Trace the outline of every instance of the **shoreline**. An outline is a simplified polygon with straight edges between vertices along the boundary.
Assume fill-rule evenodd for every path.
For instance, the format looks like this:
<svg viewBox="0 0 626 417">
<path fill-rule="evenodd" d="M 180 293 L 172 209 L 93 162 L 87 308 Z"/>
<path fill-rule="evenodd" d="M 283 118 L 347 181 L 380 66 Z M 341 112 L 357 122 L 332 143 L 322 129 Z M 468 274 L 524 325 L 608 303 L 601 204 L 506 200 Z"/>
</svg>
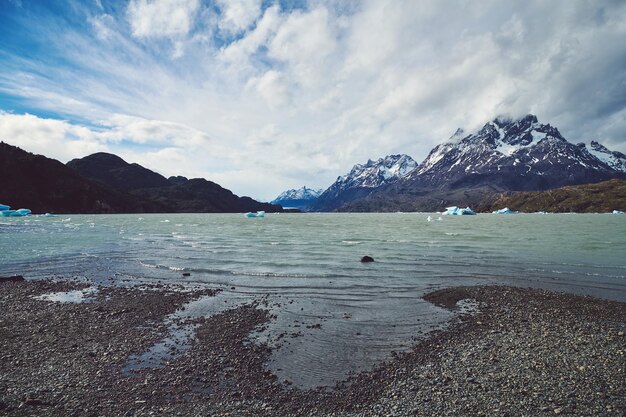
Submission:
<svg viewBox="0 0 626 417">
<path fill-rule="evenodd" d="M 426 300 L 442 308 L 455 309 L 459 300 L 473 300 L 479 311 L 459 314 L 446 329 L 435 331 L 412 349 L 331 389 L 299 390 L 281 382 L 264 367 L 272 350 L 265 344 L 250 343 L 248 335 L 273 319 L 258 301 L 206 318 L 194 320 L 195 338 L 184 354 L 164 363 L 163 367 L 124 372 L 129 356 L 142 353 L 165 337 L 168 331 L 163 319 L 189 300 L 216 293 L 209 290 L 184 292 L 172 286 L 155 285 L 139 288 L 100 287 L 91 301 L 77 304 L 57 303 L 32 298 L 49 292 L 81 290 L 89 285 L 68 281 L 32 281 L 0 283 L 0 414 L 19 415 L 173 415 L 265 415 L 269 416 L 482 415 L 622 415 L 626 413 L 626 303 L 539 290 L 499 286 L 462 287 L 441 290 L 425 295 Z"/>
</svg>

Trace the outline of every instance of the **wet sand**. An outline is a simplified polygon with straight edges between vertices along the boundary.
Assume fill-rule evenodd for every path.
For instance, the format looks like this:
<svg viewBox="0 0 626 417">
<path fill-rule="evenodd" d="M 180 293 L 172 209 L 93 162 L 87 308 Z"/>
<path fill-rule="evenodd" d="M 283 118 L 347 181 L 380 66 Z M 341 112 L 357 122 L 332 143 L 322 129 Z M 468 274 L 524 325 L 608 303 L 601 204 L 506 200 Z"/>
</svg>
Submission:
<svg viewBox="0 0 626 417">
<path fill-rule="evenodd" d="M 626 304 L 538 290 L 496 286 L 456 288 L 429 293 L 425 299 L 443 308 L 458 310 L 458 301 L 469 300 L 479 308 L 474 314 L 459 313 L 446 329 L 436 332 L 417 344 L 411 352 L 400 354 L 370 372 L 362 373 L 334 389 L 301 391 L 278 379 L 264 367 L 271 354 L 269 346 L 251 342 L 248 335 L 273 320 L 262 300 L 207 318 L 195 319 L 196 333 L 188 350 L 164 362 L 160 368 L 125 370 L 131 356 L 142 354 L 169 333 L 164 318 L 193 299 L 213 294 L 210 290 L 184 291 L 178 287 L 152 286 L 140 288 L 99 287 L 97 292 L 85 292 L 90 301 L 81 303 L 51 302 L 34 297 L 54 292 L 86 289 L 88 285 L 70 281 L 0 282 L 0 414 L 21 416 L 160 415 L 310 416 L 509 415 L 593 415 L 622 416 L 626 414 Z"/>
</svg>

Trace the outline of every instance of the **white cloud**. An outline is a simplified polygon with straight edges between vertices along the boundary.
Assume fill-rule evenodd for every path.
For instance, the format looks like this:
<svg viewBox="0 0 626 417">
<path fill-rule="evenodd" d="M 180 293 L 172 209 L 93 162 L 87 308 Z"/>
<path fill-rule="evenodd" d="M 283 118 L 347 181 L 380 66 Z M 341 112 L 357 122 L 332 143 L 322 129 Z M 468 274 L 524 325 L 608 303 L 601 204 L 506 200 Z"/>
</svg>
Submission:
<svg viewBox="0 0 626 417">
<path fill-rule="evenodd" d="M 127 9 L 127 16 L 134 36 L 141 38 L 178 37 L 187 35 L 192 27 L 194 18 L 199 8 L 199 0 L 131 0 Z"/>
<path fill-rule="evenodd" d="M 291 72 L 294 79 L 300 83 L 312 86 L 317 83 L 327 74 L 326 70 L 333 64 L 326 60 L 334 51 L 336 47 L 336 42 L 328 10 L 322 6 L 309 12 L 304 13 L 296 12 L 289 16 L 280 27 L 274 37 L 269 43 L 269 56 L 286 63 Z"/>
<path fill-rule="evenodd" d="M 250 80 L 250 85 L 255 87 L 258 92 L 272 108 L 282 107 L 288 104 L 291 99 L 291 91 L 283 74 L 274 70 L 270 70 L 261 76 Z"/>
<path fill-rule="evenodd" d="M 222 30 L 233 33 L 238 33 L 250 27 L 257 19 L 261 13 L 261 0 L 217 0 L 217 3 L 221 9 L 222 15 L 219 25 Z"/>
<path fill-rule="evenodd" d="M 257 52 L 260 46 L 266 44 L 270 37 L 273 37 L 282 19 L 280 15 L 278 6 L 272 6 L 266 10 L 254 29 L 246 33 L 244 37 L 230 44 L 221 50 L 219 58 L 225 62 L 232 64 L 237 69 L 245 69 L 250 63 L 250 56 Z"/>
<path fill-rule="evenodd" d="M 0 140 L 22 148 L 30 152 L 36 153 L 66 161 L 73 158 L 104 150 L 106 148 L 92 131 L 86 127 L 74 125 L 66 121 L 53 119 L 45 119 L 29 114 L 18 115 L 0 112 Z"/>
</svg>

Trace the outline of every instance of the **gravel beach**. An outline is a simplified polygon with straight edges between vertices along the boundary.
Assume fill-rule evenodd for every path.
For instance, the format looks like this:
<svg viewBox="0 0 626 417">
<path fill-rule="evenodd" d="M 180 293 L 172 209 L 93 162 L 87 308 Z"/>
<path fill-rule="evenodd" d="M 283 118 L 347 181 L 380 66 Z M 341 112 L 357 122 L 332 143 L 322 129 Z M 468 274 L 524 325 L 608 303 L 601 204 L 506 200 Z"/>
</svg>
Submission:
<svg viewBox="0 0 626 417">
<path fill-rule="evenodd" d="M 61 303 L 35 298 L 44 294 L 85 289 L 90 285 L 71 281 L 34 281 L 0 282 L 0 414 L 15 416 L 213 415 L 218 416 L 395 416 L 542 415 L 625 416 L 626 406 L 626 304 L 540 290 L 493 286 L 453 288 L 428 294 L 424 298 L 435 305 L 459 312 L 445 329 L 436 331 L 417 343 L 411 352 L 399 354 L 370 372 L 361 373 L 332 389 L 300 390 L 280 381 L 264 367 L 272 352 L 268 346 L 252 342 L 248 336 L 273 319 L 261 300 L 210 317 L 193 320 L 196 331 L 189 348 L 157 368 L 127 369 L 129 357 L 143 353 L 169 333 L 164 319 L 185 303 L 215 292 L 156 285 L 138 288 L 99 287 L 84 303 Z M 471 305 L 472 314 L 458 306 Z"/>
</svg>

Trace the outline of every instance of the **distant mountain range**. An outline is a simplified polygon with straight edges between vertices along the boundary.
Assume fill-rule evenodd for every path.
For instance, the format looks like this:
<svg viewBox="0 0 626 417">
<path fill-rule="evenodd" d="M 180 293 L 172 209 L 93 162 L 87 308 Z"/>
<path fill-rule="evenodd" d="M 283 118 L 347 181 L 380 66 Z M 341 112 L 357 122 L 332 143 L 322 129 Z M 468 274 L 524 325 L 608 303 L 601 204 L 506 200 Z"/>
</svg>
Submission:
<svg viewBox="0 0 626 417">
<path fill-rule="evenodd" d="M 312 205 L 313 209 L 321 211 L 439 211 L 448 205 L 469 206 L 484 206 L 502 192 L 539 191 L 570 185 L 594 183 L 611 179 L 626 179 L 626 156 L 619 152 L 613 152 L 595 141 L 591 141 L 589 148 L 583 143 L 574 144 L 566 140 L 555 126 L 539 123 L 535 115 L 528 115 L 520 119 L 497 118 L 473 133 L 467 135 L 461 128 L 447 141 L 433 148 L 424 161 L 418 165 L 408 155 L 394 155 L 361 165 L 357 165 L 347 174 L 338 178 Z"/>
<path fill-rule="evenodd" d="M 140 165 L 129 163 L 114 154 L 98 153 L 63 164 L 58 161 L 26 152 L 0 141 L 0 202 L 16 207 L 25 207 L 37 212 L 80 213 L 164 212 L 209 212 L 284 211 L 281 206 L 317 211 L 440 211 L 448 205 L 467 206 L 487 210 L 498 204 L 515 203 L 523 208 L 522 200 L 541 201 L 529 208 L 552 201 L 541 194 L 526 194 L 518 201 L 515 193 L 550 190 L 566 186 L 596 183 L 613 179 L 626 180 L 626 155 L 611 151 L 596 141 L 574 144 L 566 140 L 555 126 L 539 123 L 534 114 L 518 119 L 496 118 L 475 132 L 467 134 L 460 129 L 447 141 L 433 148 L 421 165 L 404 153 L 356 165 L 324 191 L 304 187 L 283 192 L 272 203 L 262 203 L 247 197 L 239 197 L 215 183 L 201 178 L 189 179 L 179 176 L 167 178 Z M 603 196 L 608 202 L 621 187 L 588 188 L 608 195 Z M 601 207 L 594 203 L 568 204 L 557 206 L 567 211 L 565 207 Z M 574 192 L 568 189 L 562 195 L 590 197 L 592 192 Z"/>
<path fill-rule="evenodd" d="M 168 179 L 137 164 L 129 164 L 118 156 L 106 153 L 99 153 L 71 161 L 66 165 L 56 160 L 29 153 L 5 143 L 0 143 L 0 201 L 15 207 L 28 207 L 34 212 L 81 213 L 173 212 L 242 212 L 264 210 L 270 212 L 283 211 L 281 206 L 256 201 L 248 197 L 239 197 L 215 183 L 199 178 L 190 180 L 184 177 L 172 177 Z"/>
<path fill-rule="evenodd" d="M 339 177 L 329 188 L 324 191 L 312 205 L 312 209 L 318 211 L 331 211 L 339 209 L 344 205 L 363 198 L 380 188 L 398 181 L 409 176 L 419 165 L 408 155 L 400 154 L 381 158 L 375 161 L 369 160 L 364 164 L 356 164 L 349 173 Z"/>
<path fill-rule="evenodd" d="M 319 189 L 317 190 L 308 188 L 304 186 L 301 188 L 288 190 L 282 193 L 270 203 L 280 205 L 285 208 L 294 208 L 303 211 L 308 211 L 312 203 L 315 202 L 323 191 L 323 189 Z"/>
</svg>

